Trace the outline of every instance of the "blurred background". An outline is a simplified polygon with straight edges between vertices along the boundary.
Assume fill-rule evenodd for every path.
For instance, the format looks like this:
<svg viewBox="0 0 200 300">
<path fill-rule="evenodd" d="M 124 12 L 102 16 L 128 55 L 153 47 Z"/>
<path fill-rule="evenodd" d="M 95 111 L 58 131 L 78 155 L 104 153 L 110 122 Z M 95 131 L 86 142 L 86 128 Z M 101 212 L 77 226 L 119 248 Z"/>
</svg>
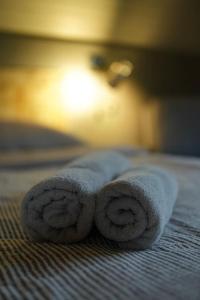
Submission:
<svg viewBox="0 0 200 300">
<path fill-rule="evenodd" d="M 200 22 L 199 1 L 169 0 L 69 0 L 36 0 L 32 1 L 18 0 L 0 0 L 0 139 L 0 143 L 22 124 L 32 124 L 38 128 L 41 126 L 67 134 L 83 141 L 92 146 L 110 146 L 127 145 L 145 148 L 156 151 L 181 154 L 200 155 L 200 101 L 200 38 L 199 34 Z"/>
</svg>

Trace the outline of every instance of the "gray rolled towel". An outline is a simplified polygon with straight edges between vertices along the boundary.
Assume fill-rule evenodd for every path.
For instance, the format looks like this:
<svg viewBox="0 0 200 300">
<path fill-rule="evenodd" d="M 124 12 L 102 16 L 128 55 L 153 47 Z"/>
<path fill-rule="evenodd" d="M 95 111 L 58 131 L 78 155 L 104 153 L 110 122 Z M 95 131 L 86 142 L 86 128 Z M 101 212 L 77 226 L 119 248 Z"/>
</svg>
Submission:
<svg viewBox="0 0 200 300">
<path fill-rule="evenodd" d="M 57 243 L 69 243 L 81 240 L 87 236 L 91 229 L 94 218 L 95 206 L 95 195 L 104 184 L 116 177 L 116 176 L 130 168 L 130 161 L 120 154 L 114 151 L 103 151 L 91 153 L 74 161 L 69 164 L 62 170 L 54 176 L 42 181 L 32 188 L 26 195 L 22 203 L 21 210 L 21 222 L 25 233 L 34 241 L 51 241 Z"/>
<path fill-rule="evenodd" d="M 110 240 L 115 241 L 120 248 L 135 249 L 145 249 L 150 247 L 154 242 L 158 241 L 164 230 L 164 228 L 171 216 L 177 195 L 177 183 L 174 175 L 158 167 L 147 165 L 149 166 L 141 166 L 128 171 L 103 187 L 101 191 L 99 192 L 96 204 L 95 221 L 97 227 L 101 234 Z"/>
</svg>

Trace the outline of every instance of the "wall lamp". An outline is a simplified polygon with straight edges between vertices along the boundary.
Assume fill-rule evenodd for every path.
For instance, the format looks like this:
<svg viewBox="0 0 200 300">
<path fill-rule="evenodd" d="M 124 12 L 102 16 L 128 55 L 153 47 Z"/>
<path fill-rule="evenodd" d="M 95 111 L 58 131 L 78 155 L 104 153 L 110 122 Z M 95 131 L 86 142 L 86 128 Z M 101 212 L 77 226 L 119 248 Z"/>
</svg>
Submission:
<svg viewBox="0 0 200 300">
<path fill-rule="evenodd" d="M 134 67 L 132 62 L 128 60 L 124 60 L 114 61 L 109 64 L 103 56 L 97 55 L 93 55 L 91 58 L 91 67 L 96 70 L 103 71 L 106 73 L 107 81 L 108 82 L 110 86 L 114 87 L 118 86 L 120 82 L 127 78 L 132 74 Z"/>
</svg>

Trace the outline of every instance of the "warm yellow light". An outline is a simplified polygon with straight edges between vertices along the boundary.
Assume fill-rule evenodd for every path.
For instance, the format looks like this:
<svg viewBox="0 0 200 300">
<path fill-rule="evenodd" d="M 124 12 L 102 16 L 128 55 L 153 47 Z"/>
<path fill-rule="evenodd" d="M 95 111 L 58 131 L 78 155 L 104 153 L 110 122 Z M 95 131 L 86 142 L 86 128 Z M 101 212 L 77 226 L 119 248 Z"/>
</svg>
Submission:
<svg viewBox="0 0 200 300">
<path fill-rule="evenodd" d="M 133 64 L 129 61 L 122 61 L 118 62 L 113 62 L 110 67 L 111 71 L 116 74 L 120 75 L 124 77 L 126 77 L 130 76 L 133 70 Z"/>
<path fill-rule="evenodd" d="M 88 72 L 84 70 L 74 70 L 68 72 L 64 77 L 61 83 L 61 95 L 65 106 L 68 111 L 74 113 L 83 113 L 89 111 L 96 105 L 99 98 L 98 95 L 99 88 L 99 84 L 97 80 Z"/>
</svg>

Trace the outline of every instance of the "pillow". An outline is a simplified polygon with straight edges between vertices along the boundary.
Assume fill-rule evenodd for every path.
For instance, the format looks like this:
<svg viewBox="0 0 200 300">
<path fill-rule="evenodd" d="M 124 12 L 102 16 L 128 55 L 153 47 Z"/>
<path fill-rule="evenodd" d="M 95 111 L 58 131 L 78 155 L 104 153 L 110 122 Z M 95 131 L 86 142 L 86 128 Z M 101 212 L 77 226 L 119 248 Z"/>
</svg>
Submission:
<svg viewBox="0 0 200 300">
<path fill-rule="evenodd" d="M 65 134 L 61 132 L 51 129 L 37 125 L 25 123 L 13 122 L 0 122 L 0 150 L 11 151 L 9 150 L 26 149 L 34 149 L 53 148 L 66 147 L 79 146 L 83 146 L 84 144 L 82 141 L 68 134 Z"/>
</svg>

